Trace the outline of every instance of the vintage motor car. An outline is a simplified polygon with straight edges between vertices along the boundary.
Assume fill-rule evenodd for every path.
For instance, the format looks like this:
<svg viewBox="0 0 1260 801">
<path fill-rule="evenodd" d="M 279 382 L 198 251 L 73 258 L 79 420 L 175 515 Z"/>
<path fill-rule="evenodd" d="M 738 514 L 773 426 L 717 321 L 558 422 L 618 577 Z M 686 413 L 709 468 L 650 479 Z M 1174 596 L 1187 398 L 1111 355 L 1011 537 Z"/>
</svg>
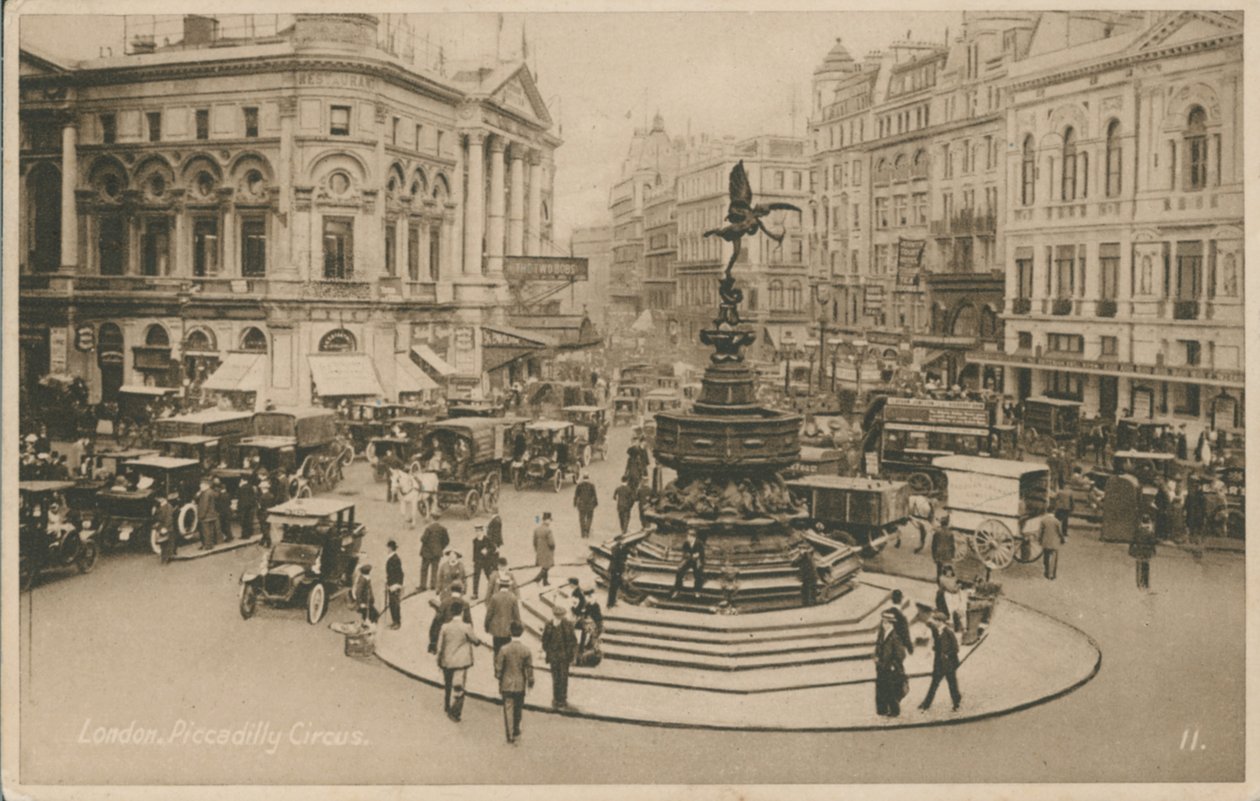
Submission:
<svg viewBox="0 0 1260 801">
<path fill-rule="evenodd" d="M 574 424 L 578 446 L 580 451 L 580 461 L 582 466 L 589 465 L 596 457 L 603 461 L 607 456 L 608 444 L 607 439 L 609 427 L 606 410 L 603 406 L 589 405 L 566 406 L 562 411 L 565 420 Z"/>
<path fill-rule="evenodd" d="M 204 472 L 198 460 L 158 456 L 148 456 L 122 463 L 120 477 L 126 480 L 126 486 L 114 485 L 97 493 L 100 540 L 102 547 L 115 548 L 146 538 L 155 554 L 161 551 L 153 525 L 159 495 L 166 496 L 176 511 L 176 530 L 181 541 L 191 540 L 197 533 L 198 516 L 195 501 Z"/>
<path fill-rule="evenodd" d="M 117 412 L 113 420 L 113 437 L 120 447 L 126 449 L 134 447 L 150 447 L 158 437 L 157 422 L 162 410 L 172 408 L 178 399 L 179 390 L 174 388 L 133 385 L 124 385 L 117 391 Z"/>
<path fill-rule="evenodd" d="M 76 567 L 81 574 L 93 570 L 99 556 L 99 549 L 91 523 L 78 516 L 66 504 L 64 493 L 74 486 L 73 482 L 61 481 L 19 481 L 19 589 L 26 590 L 33 586 L 44 570 Z"/>
<path fill-rule="evenodd" d="M 645 405 L 644 396 L 648 390 L 643 385 L 622 383 L 618 388 L 617 393 L 613 400 L 613 424 L 616 425 L 636 422 L 644 413 Z"/>
<path fill-rule="evenodd" d="M 215 470 L 227 457 L 220 438 L 195 434 L 174 436 L 159 440 L 157 444 L 161 455 L 178 458 L 197 460 L 207 472 Z"/>
<path fill-rule="evenodd" d="M 398 418 L 414 415 L 416 410 L 412 407 L 404 404 L 381 402 L 372 402 L 356 403 L 348 405 L 348 414 L 345 425 L 355 453 L 363 453 L 372 439 L 383 436 L 388 432 L 393 421 Z"/>
<path fill-rule="evenodd" d="M 308 624 L 316 625 L 323 618 L 329 601 L 338 594 L 351 589 L 359 559 L 359 552 L 367 529 L 355 520 L 355 505 L 347 501 L 329 498 L 305 498 L 291 500 L 271 508 L 267 519 L 274 536 L 278 533 L 275 543 L 267 552 L 258 571 L 246 571 L 241 577 L 238 605 L 242 618 L 249 619 L 255 614 L 259 602 L 274 606 L 305 605 Z"/>
<path fill-rule="evenodd" d="M 1035 520 L 1049 508 L 1049 471 L 1045 465 L 987 457 L 964 455 L 938 456 L 932 464 L 944 473 L 947 483 L 946 508 L 950 511 L 952 528 L 965 537 L 970 548 L 987 568 L 1003 570 L 1013 562 L 1029 563 L 1041 557 L 1041 549 L 1035 530 Z"/>
<path fill-rule="evenodd" d="M 197 436 L 215 439 L 219 441 L 220 452 L 219 459 L 231 462 L 237 458 L 237 447 L 241 439 L 253 433 L 253 412 L 213 409 L 204 409 L 199 411 L 157 420 L 157 434 L 162 439 L 190 436 Z"/>
<path fill-rule="evenodd" d="M 554 492 L 558 492 L 566 478 L 576 483 L 579 476 L 578 450 L 573 424 L 565 421 L 544 420 L 534 422 L 526 426 L 527 451 L 523 462 L 513 464 L 513 483 L 518 490 L 528 484 L 551 486 Z"/>
<path fill-rule="evenodd" d="M 1023 448 L 1029 453 L 1044 455 L 1054 447 L 1073 443 L 1080 434 L 1080 416 L 1082 402 L 1042 396 L 1028 397 L 1024 402 L 1022 441 Z"/>
<path fill-rule="evenodd" d="M 111 450 L 107 449 L 95 451 L 75 477 L 74 486 L 65 491 L 65 496 L 70 508 L 85 518 L 91 519 L 97 516 L 97 495 L 100 490 L 108 488 L 124 463 L 144 457 L 159 455 L 159 451 L 152 449 L 139 449 Z"/>
<path fill-rule="evenodd" d="M 380 462 L 386 451 L 390 450 L 408 466 L 408 471 L 418 476 L 422 468 L 421 456 L 423 435 L 433 420 L 429 417 L 408 415 L 395 418 L 383 432 L 369 440 L 363 451 L 365 458 L 375 469 L 375 476 L 378 481 L 385 480 L 384 469 Z"/>
<path fill-rule="evenodd" d="M 241 469 L 251 470 L 261 465 L 272 471 L 283 469 L 291 476 L 290 495 L 296 498 L 305 493 L 331 490 L 337 486 L 343 476 L 344 451 L 338 440 L 338 416 L 334 410 L 314 407 L 284 407 L 256 413 L 254 417 L 254 435 L 240 441 Z"/>
<path fill-rule="evenodd" d="M 1176 428 L 1174 421 L 1157 418 L 1139 418 L 1127 417 L 1117 421 L 1115 431 L 1115 451 L 1129 450 L 1147 452 L 1161 451 L 1166 452 L 1175 452 L 1175 439 L 1172 435 Z"/>
</svg>

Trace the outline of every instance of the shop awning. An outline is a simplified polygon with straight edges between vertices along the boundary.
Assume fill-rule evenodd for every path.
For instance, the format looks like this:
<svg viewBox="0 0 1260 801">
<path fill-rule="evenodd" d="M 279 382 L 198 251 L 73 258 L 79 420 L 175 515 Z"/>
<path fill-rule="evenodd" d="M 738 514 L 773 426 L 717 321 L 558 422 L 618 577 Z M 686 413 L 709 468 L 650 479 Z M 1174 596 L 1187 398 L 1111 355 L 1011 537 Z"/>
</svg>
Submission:
<svg viewBox="0 0 1260 801">
<path fill-rule="evenodd" d="M 339 353 L 335 354 L 312 354 L 307 357 L 317 394 L 324 397 L 342 397 L 353 396 L 384 397 L 384 392 L 371 357 L 362 353 Z"/>
<path fill-rule="evenodd" d="M 483 347 L 500 347 L 541 349 L 555 347 L 556 342 L 549 336 L 532 331 L 499 324 L 482 324 L 483 338 Z"/>
<path fill-rule="evenodd" d="M 229 353 L 214 372 L 206 379 L 202 386 L 203 390 L 232 391 L 260 391 L 263 387 L 265 355 L 257 353 Z"/>
<path fill-rule="evenodd" d="M 426 344 L 415 344 L 411 349 L 411 353 L 425 364 L 436 374 L 441 377 L 448 377 L 456 372 L 453 367 Z"/>
<path fill-rule="evenodd" d="M 398 393 L 410 393 L 430 391 L 438 388 L 438 384 L 413 362 L 407 353 L 400 353 L 395 355 L 396 369 L 396 383 Z"/>
<path fill-rule="evenodd" d="M 920 368 L 925 368 L 933 365 L 940 361 L 952 352 L 945 349 L 931 349 L 926 352 L 920 363 Z"/>
</svg>

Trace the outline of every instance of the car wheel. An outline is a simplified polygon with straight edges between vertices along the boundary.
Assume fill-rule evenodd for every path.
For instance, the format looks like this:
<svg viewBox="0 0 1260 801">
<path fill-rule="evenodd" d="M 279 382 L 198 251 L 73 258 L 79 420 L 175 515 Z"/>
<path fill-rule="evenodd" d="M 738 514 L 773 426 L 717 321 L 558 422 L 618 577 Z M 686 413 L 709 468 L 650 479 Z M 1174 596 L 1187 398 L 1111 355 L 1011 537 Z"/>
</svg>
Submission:
<svg viewBox="0 0 1260 801">
<path fill-rule="evenodd" d="M 177 524 L 179 533 L 182 538 L 188 539 L 196 532 L 199 521 L 196 507 L 193 503 L 189 503 L 181 508 L 177 517 Z"/>
<path fill-rule="evenodd" d="M 312 586 L 308 595 L 307 602 L 307 619 L 309 624 L 314 625 L 318 624 L 324 615 L 326 610 L 327 602 L 326 592 L 323 584 L 317 583 Z"/>
<path fill-rule="evenodd" d="M 160 542 L 158 529 L 156 525 L 151 524 L 149 528 L 149 541 L 150 547 L 154 554 L 160 555 L 162 547 Z"/>
<path fill-rule="evenodd" d="M 239 611 L 243 619 L 249 620 L 255 613 L 257 608 L 257 591 L 255 587 L 249 584 L 245 584 L 242 588 L 239 600 Z"/>
<path fill-rule="evenodd" d="M 85 574 L 91 571 L 95 567 L 99 557 L 99 547 L 94 541 L 86 541 L 81 543 L 81 547 L 77 560 L 77 566 L 80 573 Z"/>
<path fill-rule="evenodd" d="M 908 475 L 907 482 L 910 488 L 913 493 L 926 496 L 931 494 L 934 490 L 934 482 L 929 474 L 922 472 L 915 472 Z"/>
<path fill-rule="evenodd" d="M 465 511 L 468 518 L 475 517 L 480 507 L 481 497 L 480 493 L 476 490 L 470 490 L 465 497 Z"/>
</svg>

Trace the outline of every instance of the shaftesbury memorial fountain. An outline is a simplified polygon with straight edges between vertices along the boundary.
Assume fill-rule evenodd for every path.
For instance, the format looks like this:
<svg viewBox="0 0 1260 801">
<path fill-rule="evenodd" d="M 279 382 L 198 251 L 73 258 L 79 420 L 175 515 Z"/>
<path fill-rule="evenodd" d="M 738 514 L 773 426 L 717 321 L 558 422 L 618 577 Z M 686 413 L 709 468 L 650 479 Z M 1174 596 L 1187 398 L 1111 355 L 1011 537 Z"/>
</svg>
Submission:
<svg viewBox="0 0 1260 801">
<path fill-rule="evenodd" d="M 677 477 L 660 491 L 646 519 L 652 524 L 646 533 L 630 541 L 623 595 L 630 603 L 728 614 L 802 606 L 801 569 L 803 559 L 812 560 L 818 576 L 816 602 L 823 603 L 847 593 L 861 566 L 856 549 L 793 527 L 806 515 L 789 493 L 779 472 L 798 461 L 800 417 L 755 404 L 755 372 L 744 362 L 743 349 L 755 341 L 756 334 L 739 319 L 742 294 L 731 271 L 740 255 L 742 238 L 760 232 L 780 240 L 762 225 L 762 218 L 778 209 L 800 210 L 787 204 L 753 205 L 750 185 L 741 161 L 730 173 L 730 206 L 726 226 L 705 233 L 732 242 L 733 250 L 720 283 L 720 307 L 712 328 L 701 331 L 701 341 L 715 349 L 704 375 L 702 393 L 690 411 L 658 413 L 655 455 L 659 464 L 674 470 Z M 698 589 L 690 578 L 681 592 L 674 593 L 674 576 L 683 559 L 683 544 L 690 530 L 704 547 L 703 582 Z M 606 580 L 610 551 L 603 546 L 594 549 L 589 563 Z"/>
</svg>

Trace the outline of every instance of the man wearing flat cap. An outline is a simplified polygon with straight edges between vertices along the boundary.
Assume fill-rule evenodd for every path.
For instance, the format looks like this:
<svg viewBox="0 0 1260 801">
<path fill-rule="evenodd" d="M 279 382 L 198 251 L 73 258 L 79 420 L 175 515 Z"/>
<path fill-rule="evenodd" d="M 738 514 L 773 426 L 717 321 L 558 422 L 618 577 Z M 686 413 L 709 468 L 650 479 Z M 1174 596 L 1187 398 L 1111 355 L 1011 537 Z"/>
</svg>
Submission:
<svg viewBox="0 0 1260 801">
<path fill-rule="evenodd" d="M 511 641 L 511 627 L 521 623 L 521 619 L 518 600 L 511 590 L 511 579 L 505 576 L 499 580 L 499 586 L 495 588 L 486 601 L 486 606 L 484 627 L 486 632 L 491 635 L 493 647 L 496 657 L 502 647 Z"/>
<path fill-rule="evenodd" d="M 954 711 L 958 711 L 961 700 L 961 694 L 958 687 L 956 671 L 960 663 L 958 640 L 952 628 L 948 626 L 945 615 L 937 611 L 932 613 L 929 623 L 933 633 L 933 644 L 934 652 L 933 671 L 930 685 L 923 702 L 918 706 L 922 711 L 930 708 L 937 689 L 942 679 L 947 681 Z"/>
</svg>

